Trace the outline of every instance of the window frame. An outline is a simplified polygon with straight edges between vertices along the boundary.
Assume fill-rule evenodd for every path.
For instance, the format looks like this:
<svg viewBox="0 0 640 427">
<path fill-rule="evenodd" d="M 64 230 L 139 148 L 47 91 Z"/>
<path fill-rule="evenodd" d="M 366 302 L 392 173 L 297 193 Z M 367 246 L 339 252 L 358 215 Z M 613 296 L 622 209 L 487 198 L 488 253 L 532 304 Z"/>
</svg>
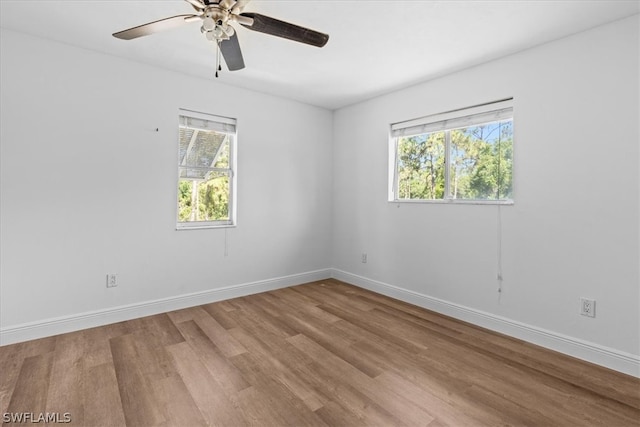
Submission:
<svg viewBox="0 0 640 427">
<path fill-rule="evenodd" d="M 389 159 L 388 202 L 392 203 L 427 204 L 456 204 L 479 205 L 514 205 L 513 176 L 513 169 L 511 180 L 512 188 L 511 197 L 502 199 L 465 199 L 451 197 L 451 131 L 466 127 L 459 124 L 467 118 L 478 117 L 494 114 L 501 119 L 484 121 L 468 125 L 472 126 L 510 120 L 513 125 L 514 119 L 513 97 L 499 100 L 464 108 L 458 109 L 405 121 L 389 124 Z M 434 132 L 443 132 L 445 140 L 444 147 L 444 197 L 440 199 L 412 199 L 398 198 L 399 190 L 399 164 L 400 160 L 399 151 L 399 143 L 402 136 L 427 134 Z M 420 132 L 410 132 L 421 127 L 426 128 L 437 128 L 439 129 Z M 406 135 L 400 135 L 404 129 L 410 130 Z M 506 109 L 510 111 L 508 118 L 504 117 Z M 515 156 L 512 152 L 512 163 Z M 513 143 L 515 148 L 515 136 Z"/>
<path fill-rule="evenodd" d="M 177 176 L 175 188 L 176 190 L 174 201 L 176 225 L 176 230 L 190 230 L 224 228 L 229 228 L 237 226 L 237 186 L 237 119 L 218 115 L 180 108 L 178 111 L 178 123 L 176 139 L 177 145 Z M 179 132 L 182 122 L 183 117 L 199 120 L 204 120 L 215 123 L 217 128 L 211 130 L 229 135 L 229 155 L 227 168 L 212 167 L 204 168 L 209 171 L 228 173 L 229 179 L 228 216 L 228 220 L 200 221 L 180 221 L 180 210 L 178 201 L 179 193 L 179 187 L 181 180 L 180 172 L 181 168 L 190 168 L 189 166 L 181 164 L 180 153 L 180 136 Z M 202 167 L 194 166 L 193 169 L 201 169 Z M 189 154 L 185 152 L 185 158 Z"/>
</svg>

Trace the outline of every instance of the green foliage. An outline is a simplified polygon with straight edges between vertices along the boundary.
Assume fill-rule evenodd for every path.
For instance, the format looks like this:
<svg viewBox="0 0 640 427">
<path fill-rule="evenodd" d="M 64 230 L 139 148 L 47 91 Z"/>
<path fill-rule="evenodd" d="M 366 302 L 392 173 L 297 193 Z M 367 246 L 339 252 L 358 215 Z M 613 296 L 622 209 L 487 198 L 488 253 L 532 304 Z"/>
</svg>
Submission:
<svg viewBox="0 0 640 427">
<path fill-rule="evenodd" d="M 226 134 L 198 129 L 180 128 L 180 146 L 179 157 L 180 165 L 179 169 L 180 179 L 178 185 L 178 222 L 212 221 L 229 220 L 230 174 L 229 168 L 230 158 L 230 136 Z"/>
<path fill-rule="evenodd" d="M 399 197 L 405 199 L 442 199 L 444 195 L 444 187 L 445 183 L 444 172 L 445 149 L 443 132 L 424 134 L 400 139 L 398 146 L 399 164 Z"/>
<path fill-rule="evenodd" d="M 445 139 L 447 131 L 450 139 L 450 151 L 449 190 L 451 198 L 458 199 L 493 200 L 512 198 L 512 180 L 513 128 L 511 120 L 486 125 L 400 138 L 398 142 L 398 198 L 403 199 L 445 199 Z"/>
<path fill-rule="evenodd" d="M 181 180 L 178 185 L 178 217 L 180 222 L 189 221 L 192 211 L 192 201 L 191 197 L 192 191 L 193 181 Z"/>
<path fill-rule="evenodd" d="M 178 187 L 178 217 L 180 222 L 195 221 L 210 221 L 225 220 L 229 219 L 229 176 L 225 174 L 218 174 L 204 181 L 188 180 L 180 180 Z M 194 193 L 194 184 L 196 190 Z"/>
<path fill-rule="evenodd" d="M 229 217 L 228 207 L 229 203 L 229 177 L 225 175 L 213 178 L 201 184 L 198 189 L 199 193 L 199 220 L 204 221 L 227 220 Z"/>
</svg>

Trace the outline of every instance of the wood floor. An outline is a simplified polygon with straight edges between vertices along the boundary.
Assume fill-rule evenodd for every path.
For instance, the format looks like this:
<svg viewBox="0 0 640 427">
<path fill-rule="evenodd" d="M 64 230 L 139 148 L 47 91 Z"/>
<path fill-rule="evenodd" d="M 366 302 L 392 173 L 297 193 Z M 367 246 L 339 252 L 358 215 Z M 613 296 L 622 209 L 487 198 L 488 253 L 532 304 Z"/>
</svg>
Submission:
<svg viewBox="0 0 640 427">
<path fill-rule="evenodd" d="M 326 426 L 487 426 L 510 425 L 545 426 L 640 426 L 640 380 L 530 345 L 334 280 L 327 280 L 4 347 L 0 347 L 0 415 L 27 413 L 36 420 L 40 413 L 70 414 L 72 426 L 190 426 L 209 425 L 232 426 Z"/>
</svg>

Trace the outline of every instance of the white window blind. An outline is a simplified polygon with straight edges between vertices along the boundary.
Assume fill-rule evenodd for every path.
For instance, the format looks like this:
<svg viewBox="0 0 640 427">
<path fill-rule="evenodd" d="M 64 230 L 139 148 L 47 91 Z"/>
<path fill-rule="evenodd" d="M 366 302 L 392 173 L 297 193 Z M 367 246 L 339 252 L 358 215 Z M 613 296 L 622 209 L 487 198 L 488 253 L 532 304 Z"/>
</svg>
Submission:
<svg viewBox="0 0 640 427">
<path fill-rule="evenodd" d="M 187 128 L 208 131 L 213 131 L 232 134 L 236 133 L 236 120 L 232 118 L 199 113 L 194 111 L 180 109 L 179 112 L 180 127 L 189 127 Z"/>
<path fill-rule="evenodd" d="M 438 131 L 449 130 L 484 124 L 509 119 L 513 116 L 513 98 L 503 100 L 433 115 L 407 121 L 395 123 L 391 125 L 391 137 L 398 137 L 424 134 Z"/>
</svg>

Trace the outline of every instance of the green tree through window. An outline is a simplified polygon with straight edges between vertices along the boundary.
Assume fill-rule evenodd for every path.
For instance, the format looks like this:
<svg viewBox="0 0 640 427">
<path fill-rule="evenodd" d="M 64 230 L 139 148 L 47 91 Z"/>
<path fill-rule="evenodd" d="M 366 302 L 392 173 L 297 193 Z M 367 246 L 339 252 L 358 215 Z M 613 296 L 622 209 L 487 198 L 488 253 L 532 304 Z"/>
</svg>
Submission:
<svg viewBox="0 0 640 427">
<path fill-rule="evenodd" d="M 234 185 L 233 158 L 233 150 L 235 139 L 235 122 L 230 119 L 190 112 L 180 116 L 179 139 L 179 175 L 177 197 L 178 215 L 178 228 L 226 225 L 233 225 L 233 189 Z"/>
<path fill-rule="evenodd" d="M 458 118 L 429 122 L 427 118 L 417 124 L 413 120 L 403 128 L 400 124 L 392 131 L 395 153 L 393 200 L 437 200 L 442 199 L 457 200 L 500 201 L 512 200 L 513 162 L 513 128 L 512 109 L 506 108 L 494 113 L 491 109 L 476 115 L 462 115 Z M 467 126 L 455 126 L 453 125 L 471 123 Z M 497 116 L 499 120 L 488 120 Z"/>
</svg>

